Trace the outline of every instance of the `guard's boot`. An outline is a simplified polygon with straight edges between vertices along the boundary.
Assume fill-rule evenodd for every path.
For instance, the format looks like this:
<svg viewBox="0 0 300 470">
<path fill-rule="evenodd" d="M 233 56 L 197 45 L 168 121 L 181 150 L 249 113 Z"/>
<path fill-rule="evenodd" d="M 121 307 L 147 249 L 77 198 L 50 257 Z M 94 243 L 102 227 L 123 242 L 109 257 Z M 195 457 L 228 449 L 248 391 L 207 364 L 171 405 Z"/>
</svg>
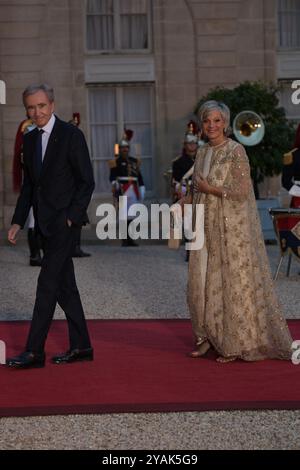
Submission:
<svg viewBox="0 0 300 470">
<path fill-rule="evenodd" d="M 139 246 L 138 243 L 135 242 L 131 237 L 129 233 L 129 227 L 131 220 L 127 221 L 127 246 L 130 247 L 137 247 Z"/>
</svg>

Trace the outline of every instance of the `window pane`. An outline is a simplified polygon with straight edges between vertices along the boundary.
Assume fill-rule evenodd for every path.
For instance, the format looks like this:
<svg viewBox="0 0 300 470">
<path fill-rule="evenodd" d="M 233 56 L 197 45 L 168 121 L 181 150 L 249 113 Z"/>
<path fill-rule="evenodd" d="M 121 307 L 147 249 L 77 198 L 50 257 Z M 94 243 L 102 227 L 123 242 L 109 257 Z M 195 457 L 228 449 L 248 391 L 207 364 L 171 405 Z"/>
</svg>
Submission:
<svg viewBox="0 0 300 470">
<path fill-rule="evenodd" d="M 152 183 L 152 159 L 150 158 L 146 158 L 148 159 L 142 159 L 141 162 L 141 167 L 140 169 L 142 174 L 146 189 L 146 191 L 150 191 L 153 190 Z"/>
<path fill-rule="evenodd" d="M 113 13 L 113 7 L 112 0 L 89 0 L 87 4 L 87 48 L 90 50 L 105 50 L 114 48 L 114 36 Z"/>
<path fill-rule="evenodd" d="M 121 49 L 148 49 L 148 30 L 147 15 L 121 15 Z"/>
<path fill-rule="evenodd" d="M 111 184 L 109 180 L 110 170 L 107 161 L 101 160 L 99 161 L 95 161 L 93 165 L 94 169 L 94 176 L 96 183 L 95 193 L 100 192 L 111 193 Z"/>
<path fill-rule="evenodd" d="M 95 192 L 110 192 L 109 171 L 107 160 L 114 158 L 114 145 L 117 141 L 117 122 L 116 99 L 116 93 L 115 89 L 107 88 L 90 90 L 89 95 L 90 120 L 91 128 L 91 151 L 95 174 L 96 187 Z"/>
<path fill-rule="evenodd" d="M 87 3 L 87 14 L 91 14 L 95 15 L 96 14 L 100 15 L 103 14 L 113 14 L 113 0 L 88 0 Z"/>
<path fill-rule="evenodd" d="M 151 128 L 150 124 L 146 125 L 144 125 L 136 123 L 129 123 L 127 127 L 133 130 L 134 134 L 132 139 L 133 149 L 136 143 L 137 145 L 138 143 L 141 149 L 141 155 L 144 156 L 150 156 L 152 153 L 152 139 Z M 133 153 L 132 151 L 132 156 L 136 156 L 134 151 Z"/>
<path fill-rule="evenodd" d="M 278 13 L 279 35 L 279 46 L 283 48 L 300 48 L 300 27 L 299 29 L 300 21 L 300 0 L 278 0 Z"/>
<path fill-rule="evenodd" d="M 118 135 L 118 130 L 124 126 L 134 132 L 131 144 L 130 155 L 140 157 L 142 161 L 142 172 L 147 190 L 152 190 L 152 133 L 151 110 L 151 87 L 108 87 L 89 89 L 90 126 L 91 152 L 95 174 L 96 187 L 95 192 L 111 192 L 111 188 L 109 180 L 109 169 L 107 161 L 114 158 L 114 144 L 120 140 L 121 135 Z M 121 90 L 118 94 L 116 90 Z M 122 114 L 120 110 L 124 110 Z"/>
<path fill-rule="evenodd" d="M 114 17 L 114 0 L 87 0 L 87 48 L 90 50 L 113 50 L 117 48 L 126 49 L 148 49 L 149 45 L 148 40 L 148 20 L 147 16 L 148 0 L 119 0 L 120 16 Z M 115 26 L 114 21 L 117 21 L 117 44 L 115 44 Z M 118 32 L 120 28 L 120 37 Z"/>
<path fill-rule="evenodd" d="M 124 99 L 124 122 L 126 127 L 131 129 L 135 132 L 132 141 L 133 143 L 137 143 L 141 145 L 141 149 L 142 155 L 147 156 L 152 155 L 152 148 L 151 141 L 152 143 L 151 126 L 151 89 L 148 87 L 129 87 L 124 89 L 123 93 Z"/>
<path fill-rule="evenodd" d="M 124 87 L 123 91 L 124 123 L 126 127 L 133 130 L 134 134 L 132 139 L 131 152 L 131 156 L 141 157 L 142 161 L 141 171 L 144 178 L 146 188 L 148 191 L 152 190 L 152 129 L 151 106 L 151 87 Z M 136 152 L 136 144 L 139 148 L 138 152 Z"/>
<path fill-rule="evenodd" d="M 147 0 L 121 0 L 120 3 L 120 13 L 123 14 L 146 14 L 147 12 Z"/>
<path fill-rule="evenodd" d="M 98 89 L 90 90 L 89 97 L 90 98 L 89 103 L 90 109 L 91 123 L 95 124 L 96 123 L 116 123 L 117 119 L 116 102 L 116 93 L 115 89 L 109 88 L 100 88 Z"/>
<path fill-rule="evenodd" d="M 117 135 L 116 126 L 91 126 L 91 134 L 92 156 L 95 159 L 110 159 L 114 157 L 114 145 L 117 141 Z"/>
<path fill-rule="evenodd" d="M 151 89 L 148 87 L 129 87 L 124 89 L 124 119 L 125 123 L 132 121 L 151 121 L 151 106 L 150 99 Z"/>
<path fill-rule="evenodd" d="M 90 50 L 105 50 L 114 48 L 113 18 L 108 16 L 91 16 L 87 18 L 87 48 Z"/>
</svg>

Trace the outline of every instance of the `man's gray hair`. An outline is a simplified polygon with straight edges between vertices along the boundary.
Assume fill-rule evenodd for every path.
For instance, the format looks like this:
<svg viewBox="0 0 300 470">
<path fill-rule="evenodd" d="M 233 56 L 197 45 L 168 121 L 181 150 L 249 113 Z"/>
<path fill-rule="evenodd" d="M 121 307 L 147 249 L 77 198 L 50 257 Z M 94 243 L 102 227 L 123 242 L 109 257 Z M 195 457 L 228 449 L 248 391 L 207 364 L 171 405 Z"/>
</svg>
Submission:
<svg viewBox="0 0 300 470">
<path fill-rule="evenodd" d="M 24 105 L 25 105 L 25 99 L 29 96 L 34 94 L 40 91 L 44 92 L 48 98 L 50 102 L 54 102 L 54 91 L 52 87 L 47 84 L 43 83 L 45 84 L 36 85 L 38 84 L 29 85 L 24 91 L 22 96 Z"/>
<path fill-rule="evenodd" d="M 227 134 L 231 132 L 229 128 L 230 120 L 230 111 L 228 107 L 225 103 L 221 102 L 218 102 L 214 100 L 210 100 L 203 103 L 198 112 L 199 119 L 201 124 L 201 128 L 203 122 L 207 117 L 210 112 L 215 111 L 219 111 L 224 121 L 225 125 L 225 133 Z"/>
</svg>

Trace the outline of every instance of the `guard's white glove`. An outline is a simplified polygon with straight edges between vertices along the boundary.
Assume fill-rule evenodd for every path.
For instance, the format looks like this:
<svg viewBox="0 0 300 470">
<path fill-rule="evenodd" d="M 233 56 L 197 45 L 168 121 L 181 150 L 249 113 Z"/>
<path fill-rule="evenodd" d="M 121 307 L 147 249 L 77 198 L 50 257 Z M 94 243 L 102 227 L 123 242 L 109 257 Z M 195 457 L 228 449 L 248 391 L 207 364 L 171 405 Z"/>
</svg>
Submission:
<svg viewBox="0 0 300 470">
<path fill-rule="evenodd" d="M 300 188 L 299 186 L 294 184 L 291 188 L 290 187 L 289 193 L 291 196 L 300 197 Z"/>
<path fill-rule="evenodd" d="M 112 184 L 112 192 L 113 196 L 115 196 L 119 189 L 119 185 L 118 181 L 114 180 L 111 184 Z"/>
<path fill-rule="evenodd" d="M 140 196 L 140 200 L 143 201 L 145 197 L 145 186 L 140 186 L 139 189 Z"/>
<path fill-rule="evenodd" d="M 186 192 L 186 188 L 185 184 L 179 183 L 177 182 L 175 186 L 175 192 L 177 195 L 178 199 L 181 199 L 184 195 L 185 197 Z"/>
</svg>

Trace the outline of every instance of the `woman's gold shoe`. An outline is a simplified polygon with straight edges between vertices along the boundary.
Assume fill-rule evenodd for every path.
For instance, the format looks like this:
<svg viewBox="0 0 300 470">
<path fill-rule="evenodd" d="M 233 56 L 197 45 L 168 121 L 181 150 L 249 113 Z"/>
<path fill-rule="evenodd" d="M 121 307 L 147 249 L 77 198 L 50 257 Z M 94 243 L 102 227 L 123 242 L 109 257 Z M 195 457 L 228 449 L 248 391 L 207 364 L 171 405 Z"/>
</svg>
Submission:
<svg viewBox="0 0 300 470">
<path fill-rule="evenodd" d="M 238 357 L 236 356 L 226 357 L 220 356 L 215 360 L 220 363 L 225 363 L 232 362 L 236 360 L 237 360 Z"/>
<path fill-rule="evenodd" d="M 193 351 L 188 355 L 193 358 L 198 358 L 204 356 L 210 348 L 211 346 L 208 340 L 206 340 L 199 345 L 198 345 L 196 350 Z"/>
</svg>

